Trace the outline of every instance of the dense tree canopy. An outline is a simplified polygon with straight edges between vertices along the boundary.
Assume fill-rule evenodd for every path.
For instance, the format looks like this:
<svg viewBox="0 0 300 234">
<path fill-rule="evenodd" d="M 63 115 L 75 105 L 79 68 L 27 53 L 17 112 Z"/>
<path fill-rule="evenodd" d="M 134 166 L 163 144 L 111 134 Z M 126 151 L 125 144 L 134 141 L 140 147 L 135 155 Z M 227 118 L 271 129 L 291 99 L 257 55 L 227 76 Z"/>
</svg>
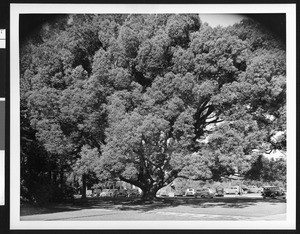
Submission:
<svg viewBox="0 0 300 234">
<path fill-rule="evenodd" d="M 47 153 L 47 157 L 54 160 L 59 168 L 68 168 L 85 178 L 92 173 L 100 179 L 117 178 L 142 188 L 145 196 L 154 197 L 157 190 L 179 177 L 200 180 L 212 179 L 216 180 L 237 170 L 246 175 L 251 175 L 251 167 L 259 154 L 277 149 L 285 150 L 286 118 L 286 58 L 284 45 L 269 32 L 252 20 L 244 20 L 240 23 L 229 27 L 218 27 L 214 28 L 202 23 L 198 15 L 186 14 L 171 15 L 157 14 L 147 15 L 74 15 L 66 16 L 42 28 L 39 38 L 31 37 L 21 47 L 21 95 L 22 139 L 29 134 L 39 147 Z M 22 155 L 30 155 L 25 139 L 22 143 Z M 281 137 L 277 137 L 280 131 Z"/>
</svg>

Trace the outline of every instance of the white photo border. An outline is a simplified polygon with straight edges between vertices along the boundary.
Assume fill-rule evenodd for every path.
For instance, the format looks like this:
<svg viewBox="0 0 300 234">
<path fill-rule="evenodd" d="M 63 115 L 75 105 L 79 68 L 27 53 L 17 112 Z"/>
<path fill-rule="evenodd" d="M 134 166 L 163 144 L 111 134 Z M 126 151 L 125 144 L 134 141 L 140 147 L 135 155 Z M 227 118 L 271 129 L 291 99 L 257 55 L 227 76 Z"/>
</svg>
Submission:
<svg viewBox="0 0 300 234">
<path fill-rule="evenodd" d="M 185 4 L 93 4 L 11 4 L 10 7 L 10 118 L 10 229 L 58 229 L 62 230 L 73 229 L 153 229 L 254 229 L 296 229 L 296 4 Z M 285 221 L 176 221 L 79 221 L 20 221 L 20 101 L 19 78 L 19 15 L 27 13 L 50 14 L 93 13 L 96 14 L 122 13 L 126 14 L 133 13 L 186 13 L 219 14 L 243 14 L 286 13 L 286 48 L 287 56 L 286 60 L 287 68 L 287 169 L 287 215 Z"/>
</svg>

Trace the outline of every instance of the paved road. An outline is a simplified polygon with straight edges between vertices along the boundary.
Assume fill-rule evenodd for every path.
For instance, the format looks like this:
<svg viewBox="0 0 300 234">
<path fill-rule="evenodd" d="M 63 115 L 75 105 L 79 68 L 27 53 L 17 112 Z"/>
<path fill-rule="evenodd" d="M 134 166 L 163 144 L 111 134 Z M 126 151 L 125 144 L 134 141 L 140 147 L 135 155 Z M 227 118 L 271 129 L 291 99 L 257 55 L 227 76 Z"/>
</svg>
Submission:
<svg viewBox="0 0 300 234">
<path fill-rule="evenodd" d="M 181 199 L 168 199 L 172 202 L 167 205 L 165 201 L 152 204 L 137 204 L 121 202 L 115 202 L 108 200 L 95 199 L 87 206 L 79 207 L 75 205 L 70 205 L 60 204 L 61 208 L 65 208 L 66 211 L 42 214 L 21 216 L 21 221 L 30 220 L 30 221 L 37 220 L 49 221 L 62 220 L 68 221 L 83 220 L 87 221 L 91 220 L 225 220 L 255 220 L 259 221 L 268 220 L 286 220 L 286 202 L 281 200 L 265 200 L 252 197 L 240 197 L 230 197 L 211 199 L 189 199 L 185 198 Z"/>
<path fill-rule="evenodd" d="M 123 211 L 104 209 L 82 209 L 84 210 L 69 212 L 64 212 L 52 214 L 46 214 L 27 216 L 22 216 L 20 221 L 74 221 L 81 220 L 86 221 L 103 220 L 117 220 L 115 221 L 124 220 L 203 220 L 221 220 L 225 221 L 240 220 L 251 220 L 255 221 L 272 220 L 286 220 L 286 216 L 285 212 L 280 214 L 266 215 L 256 215 L 242 214 L 238 215 L 224 214 L 217 214 L 209 213 L 198 211 L 197 213 L 193 212 L 183 212 L 179 210 L 171 211 L 150 211 L 146 212 L 132 211 Z"/>
</svg>

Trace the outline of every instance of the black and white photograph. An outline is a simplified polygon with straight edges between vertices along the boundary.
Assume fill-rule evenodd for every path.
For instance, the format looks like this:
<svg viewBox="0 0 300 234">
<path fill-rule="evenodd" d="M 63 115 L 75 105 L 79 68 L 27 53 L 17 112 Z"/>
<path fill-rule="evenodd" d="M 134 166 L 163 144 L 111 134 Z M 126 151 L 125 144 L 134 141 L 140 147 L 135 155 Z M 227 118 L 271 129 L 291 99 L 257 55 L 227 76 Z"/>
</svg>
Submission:
<svg viewBox="0 0 300 234">
<path fill-rule="evenodd" d="M 10 33 L 11 56 L 10 155 L 10 228 L 15 229 L 250 229 L 295 229 L 296 164 L 295 115 L 296 104 L 295 4 L 187 5 L 136 5 L 34 4 L 11 4 Z"/>
</svg>

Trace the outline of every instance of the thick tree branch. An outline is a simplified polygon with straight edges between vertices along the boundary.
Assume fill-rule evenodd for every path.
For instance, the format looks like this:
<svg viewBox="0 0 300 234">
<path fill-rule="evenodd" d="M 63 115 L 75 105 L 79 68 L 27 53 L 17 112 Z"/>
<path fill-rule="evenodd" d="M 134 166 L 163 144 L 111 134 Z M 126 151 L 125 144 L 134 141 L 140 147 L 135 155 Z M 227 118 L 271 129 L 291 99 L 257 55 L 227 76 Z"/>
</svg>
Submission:
<svg viewBox="0 0 300 234">
<path fill-rule="evenodd" d="M 123 181 L 134 185 L 141 188 L 143 187 L 143 184 L 138 181 L 131 180 L 126 178 L 121 175 L 119 175 L 119 179 Z"/>
<path fill-rule="evenodd" d="M 177 178 L 181 178 L 190 180 L 195 181 L 201 181 L 199 180 L 204 181 L 205 181 L 213 179 L 213 177 L 207 178 L 199 178 L 195 179 L 185 176 L 181 175 L 177 175 Z"/>
</svg>

